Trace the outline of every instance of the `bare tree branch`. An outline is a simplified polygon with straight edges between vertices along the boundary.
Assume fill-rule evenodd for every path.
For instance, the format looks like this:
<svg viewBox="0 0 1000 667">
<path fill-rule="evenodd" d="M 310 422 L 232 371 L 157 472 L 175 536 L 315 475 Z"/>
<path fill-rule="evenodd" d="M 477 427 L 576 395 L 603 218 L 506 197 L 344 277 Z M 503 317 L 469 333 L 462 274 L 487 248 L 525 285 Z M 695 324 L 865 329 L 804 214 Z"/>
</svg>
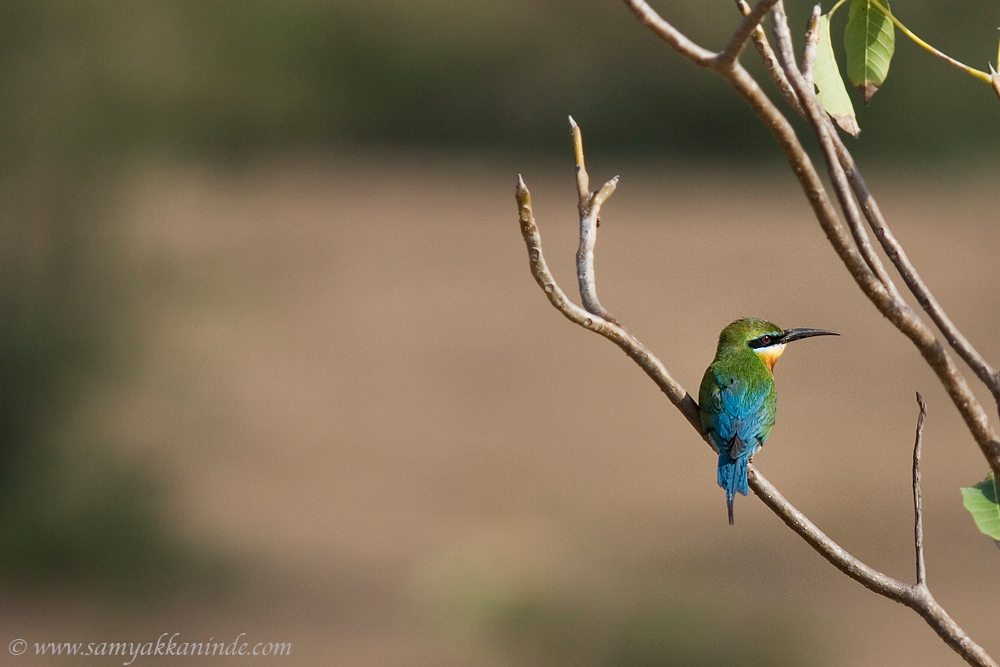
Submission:
<svg viewBox="0 0 1000 667">
<path fill-rule="evenodd" d="M 941 636 L 943 640 L 971 664 L 983 667 L 998 667 L 983 649 L 973 642 L 936 602 L 923 582 L 911 585 L 888 576 L 860 561 L 827 536 L 781 495 L 752 463 L 748 468 L 748 481 L 755 494 L 796 533 L 834 566 L 872 591 L 913 608 Z M 530 193 L 519 175 L 515 194 L 518 206 L 521 231 L 525 242 L 532 274 L 552 305 L 569 320 L 612 341 L 640 366 L 667 396 L 704 440 L 708 442 L 701 425 L 698 406 L 691 395 L 673 378 L 659 359 L 619 324 L 610 322 L 573 304 L 559 287 L 548 268 L 542 252 L 540 235 L 532 211 Z M 583 152 L 580 135 L 574 131 L 574 144 L 579 155 Z M 594 282 L 593 276 L 589 276 L 587 282 Z"/>
<path fill-rule="evenodd" d="M 836 253 L 866 296 L 893 325 L 911 339 L 945 387 L 994 472 L 1000 475 L 1000 443 L 982 408 L 941 343 L 903 299 L 875 252 L 861 221 L 862 212 L 885 247 L 887 235 L 877 227 L 882 217 L 826 113 L 819 106 L 809 76 L 814 43 L 811 39 L 804 56 L 806 76 L 796 66 L 782 0 L 761 0 L 754 9 L 737 0 L 744 17 L 723 53 L 713 53 L 697 45 L 657 14 L 644 0 L 622 0 L 635 16 L 670 46 L 692 62 L 720 74 L 740 94 L 776 138 Z M 521 225 L 533 274 L 551 302 L 566 318 L 613 341 L 645 370 L 704 439 L 696 403 L 653 354 L 607 314 L 596 299 L 596 282 L 593 275 L 593 251 L 596 241 L 597 215 L 585 223 L 594 199 L 585 170 L 579 129 L 574 126 L 581 219 L 581 247 L 578 257 L 578 276 L 586 311 L 572 304 L 551 277 L 541 253 L 541 242 L 531 210 L 529 193 L 519 177 L 517 196 Z M 996 667 L 996 663 L 937 604 L 926 585 L 922 538 L 922 513 L 919 484 L 919 451 L 925 410 L 922 402 L 914 454 L 915 550 L 917 559 L 917 583 L 911 585 L 889 577 L 858 560 L 830 539 L 796 509 L 751 465 L 749 469 L 749 485 L 771 510 L 837 568 L 875 592 L 913 608 L 955 650 L 970 664 Z M 849 225 L 846 230 L 793 128 L 737 60 L 747 40 L 753 39 L 768 68 L 768 73 L 791 105 L 806 118 L 820 143 L 839 203 Z M 776 59 L 759 24 L 770 6 L 778 50 Z M 966 340 L 945 333 L 962 356 L 978 361 Z M 984 362 L 977 371 L 1000 385 L 1000 380 Z M 614 180 L 605 185 L 600 203 L 614 190 Z"/>
<path fill-rule="evenodd" d="M 883 315 L 914 343 L 927 363 L 934 371 L 956 406 L 994 473 L 1000 474 L 1000 442 L 984 410 L 949 354 L 926 325 L 896 292 L 871 289 L 871 282 L 858 280 L 859 275 L 853 267 L 847 266 L 867 296 Z M 856 213 L 855 203 L 844 190 L 845 173 L 833 141 L 834 131 L 826 113 L 821 109 L 814 93 L 806 84 L 794 63 L 790 34 L 784 14 L 783 3 L 779 0 L 772 11 L 773 26 L 779 58 L 823 150 L 827 165 L 848 219 L 854 219 L 852 212 Z M 857 238 L 868 238 L 859 224 L 854 229 Z"/>
<path fill-rule="evenodd" d="M 778 60 L 803 106 L 806 119 L 812 124 L 827 157 L 828 169 L 833 187 L 855 243 L 870 270 L 876 275 L 896 304 L 906 305 L 875 251 L 864 229 L 861 213 L 850 188 L 844 171 L 838 160 L 833 155 L 832 137 L 836 132 L 826 112 L 820 108 L 813 89 L 813 84 L 805 79 L 795 62 L 790 33 L 782 2 L 778 0 L 772 10 L 773 24 Z"/>
<path fill-rule="evenodd" d="M 941 331 L 950 345 L 990 390 L 1000 412 L 1000 375 L 971 344 L 949 318 L 914 268 L 902 247 L 890 229 L 853 158 L 838 133 L 830 126 L 829 134 L 834 143 L 837 157 L 865 217 L 887 255 L 911 292 Z M 807 114 L 784 72 L 776 63 L 776 57 L 762 29 L 758 26 L 753 38 L 769 76 L 792 108 L 805 119 Z M 816 34 L 811 19 L 803 65 L 803 76 L 811 86 L 810 69 L 808 65 L 809 52 Z M 852 232 L 861 247 L 871 247 L 866 235 L 856 223 L 851 223 Z M 744 0 L 735 0 L 742 14 L 746 15 L 751 10 Z M 868 250 L 866 256 L 871 257 L 874 253 Z M 813 8 L 814 19 L 817 10 Z"/>
<path fill-rule="evenodd" d="M 913 458 L 913 479 L 912 483 L 914 504 L 914 534 L 916 573 L 916 582 L 918 586 L 926 586 L 926 575 L 923 546 L 922 507 L 921 490 L 920 461 L 924 420 L 926 416 L 926 405 L 920 393 L 916 391 L 916 398 L 919 408 L 919 413 L 917 422 Z"/>
</svg>

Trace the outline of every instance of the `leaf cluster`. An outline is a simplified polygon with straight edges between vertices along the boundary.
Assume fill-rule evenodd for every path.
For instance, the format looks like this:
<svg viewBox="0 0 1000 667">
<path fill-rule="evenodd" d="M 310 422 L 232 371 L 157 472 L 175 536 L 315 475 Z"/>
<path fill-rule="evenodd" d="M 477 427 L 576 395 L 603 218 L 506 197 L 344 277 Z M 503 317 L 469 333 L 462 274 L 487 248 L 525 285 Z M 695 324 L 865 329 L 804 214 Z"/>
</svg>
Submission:
<svg viewBox="0 0 1000 667">
<path fill-rule="evenodd" d="M 923 48 L 969 74 L 991 85 L 1000 97 L 1000 77 L 991 66 L 989 74 L 968 66 L 943 53 L 915 35 L 892 14 L 888 0 L 850 0 L 847 22 L 843 34 L 848 78 L 867 106 L 888 77 L 890 66 L 896 47 L 896 28 Z M 820 103 L 842 129 L 856 137 L 860 132 L 856 114 L 842 77 L 835 55 L 831 35 L 832 16 L 847 0 L 840 0 L 827 13 L 820 16 L 817 28 L 817 46 L 814 69 L 814 82 Z M 1000 48 L 997 57 L 1000 63 Z"/>
</svg>

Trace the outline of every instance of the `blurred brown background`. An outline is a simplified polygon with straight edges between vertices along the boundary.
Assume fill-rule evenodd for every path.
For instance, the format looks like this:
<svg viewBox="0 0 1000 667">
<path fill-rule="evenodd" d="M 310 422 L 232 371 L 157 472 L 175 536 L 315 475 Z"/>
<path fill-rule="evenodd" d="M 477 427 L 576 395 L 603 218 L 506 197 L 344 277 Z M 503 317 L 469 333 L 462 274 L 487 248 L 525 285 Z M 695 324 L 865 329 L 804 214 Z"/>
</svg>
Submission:
<svg viewBox="0 0 1000 667">
<path fill-rule="evenodd" d="M 851 552 L 894 577 L 912 578 L 911 452 L 918 390 L 930 404 L 923 452 L 928 581 L 936 597 L 975 640 L 997 655 L 997 546 L 976 531 L 957 489 L 982 479 L 987 468 L 945 395 L 914 349 L 868 305 L 832 252 L 774 146 L 731 92 L 656 44 L 617 2 L 537 3 L 166 2 L 24 0 L 3 5 L 0 209 L 3 213 L 0 438 L 0 601 L 5 641 L 27 640 L 24 664 L 120 664 L 118 657 L 35 657 L 35 642 L 155 642 L 164 631 L 182 642 L 291 642 L 292 656 L 256 659 L 292 665 L 871 665 L 960 664 L 918 616 L 842 577 L 753 498 L 738 498 L 735 527 L 728 527 L 713 455 L 643 374 L 611 344 L 566 322 L 547 302 L 529 274 L 512 193 L 519 172 L 531 189 L 549 263 L 567 292 L 573 285 L 577 215 L 566 114 L 583 125 L 592 180 L 623 179 L 604 212 L 596 263 L 601 299 L 693 392 L 724 324 L 744 314 L 843 333 L 790 349 L 778 366 L 779 422 L 757 464 L 788 498 Z M 893 227 L 949 314 L 989 359 L 1000 359 L 996 100 L 987 88 L 901 43 L 889 84 L 861 114 L 863 168 Z M 996 5 L 913 3 L 904 19 L 920 34 L 975 65 L 995 52 Z M 662 7 L 706 44 L 722 42 L 735 9 L 723 1 Z M 132 663 L 171 664 L 184 658 L 139 657 Z M 798 26 L 809 7 L 789 6 Z"/>
</svg>

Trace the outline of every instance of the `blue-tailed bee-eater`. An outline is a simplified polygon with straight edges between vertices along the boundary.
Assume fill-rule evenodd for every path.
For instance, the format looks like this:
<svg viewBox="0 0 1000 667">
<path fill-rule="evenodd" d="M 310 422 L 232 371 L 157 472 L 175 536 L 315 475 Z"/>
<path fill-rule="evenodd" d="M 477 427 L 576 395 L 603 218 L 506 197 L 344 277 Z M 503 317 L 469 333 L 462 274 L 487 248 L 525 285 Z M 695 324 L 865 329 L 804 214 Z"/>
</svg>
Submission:
<svg viewBox="0 0 1000 667">
<path fill-rule="evenodd" d="M 783 330 L 772 322 L 751 318 L 741 318 L 726 326 L 720 334 L 716 356 L 707 369 L 701 383 L 699 395 L 701 423 L 711 445 L 719 453 L 717 483 L 725 490 L 730 525 L 734 522 L 733 506 L 736 493 L 748 495 L 747 463 L 767 439 L 775 422 L 776 394 L 773 367 L 789 342 L 819 335 L 840 335 L 833 331 L 805 328 Z"/>
</svg>

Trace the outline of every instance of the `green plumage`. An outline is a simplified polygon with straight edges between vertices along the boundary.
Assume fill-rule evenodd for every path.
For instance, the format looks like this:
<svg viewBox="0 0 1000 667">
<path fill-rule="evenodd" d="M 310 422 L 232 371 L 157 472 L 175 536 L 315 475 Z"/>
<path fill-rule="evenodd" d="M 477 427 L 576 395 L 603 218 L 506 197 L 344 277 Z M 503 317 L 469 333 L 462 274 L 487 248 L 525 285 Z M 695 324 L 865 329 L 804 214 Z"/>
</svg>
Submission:
<svg viewBox="0 0 1000 667">
<path fill-rule="evenodd" d="M 719 455 L 717 478 L 719 486 L 725 489 L 730 524 L 733 524 L 733 502 L 736 494 L 748 495 L 747 464 L 769 436 L 775 421 L 777 397 L 772 367 L 788 342 L 818 335 L 837 335 L 833 332 L 816 329 L 793 329 L 785 331 L 771 322 L 752 318 L 743 318 L 731 323 L 721 332 L 715 358 L 704 374 L 699 394 L 701 424 L 708 440 Z"/>
<path fill-rule="evenodd" d="M 773 426 L 776 412 L 776 390 L 773 375 L 759 353 L 747 343 L 769 333 L 779 337 L 783 333 L 781 328 L 770 322 L 752 318 L 743 318 L 732 323 L 721 332 L 715 359 L 706 370 L 699 392 L 702 427 L 709 433 L 714 432 L 728 441 L 737 430 L 741 436 L 752 437 L 759 442 L 742 442 L 743 446 L 755 447 L 767 439 Z M 718 424 L 719 419 L 727 419 L 736 422 L 751 422 L 736 430 L 737 424 Z M 734 459 L 741 451 L 730 451 Z M 715 449 L 724 448 L 721 441 Z M 716 429 L 717 425 L 722 427 L 721 433 Z"/>
</svg>

